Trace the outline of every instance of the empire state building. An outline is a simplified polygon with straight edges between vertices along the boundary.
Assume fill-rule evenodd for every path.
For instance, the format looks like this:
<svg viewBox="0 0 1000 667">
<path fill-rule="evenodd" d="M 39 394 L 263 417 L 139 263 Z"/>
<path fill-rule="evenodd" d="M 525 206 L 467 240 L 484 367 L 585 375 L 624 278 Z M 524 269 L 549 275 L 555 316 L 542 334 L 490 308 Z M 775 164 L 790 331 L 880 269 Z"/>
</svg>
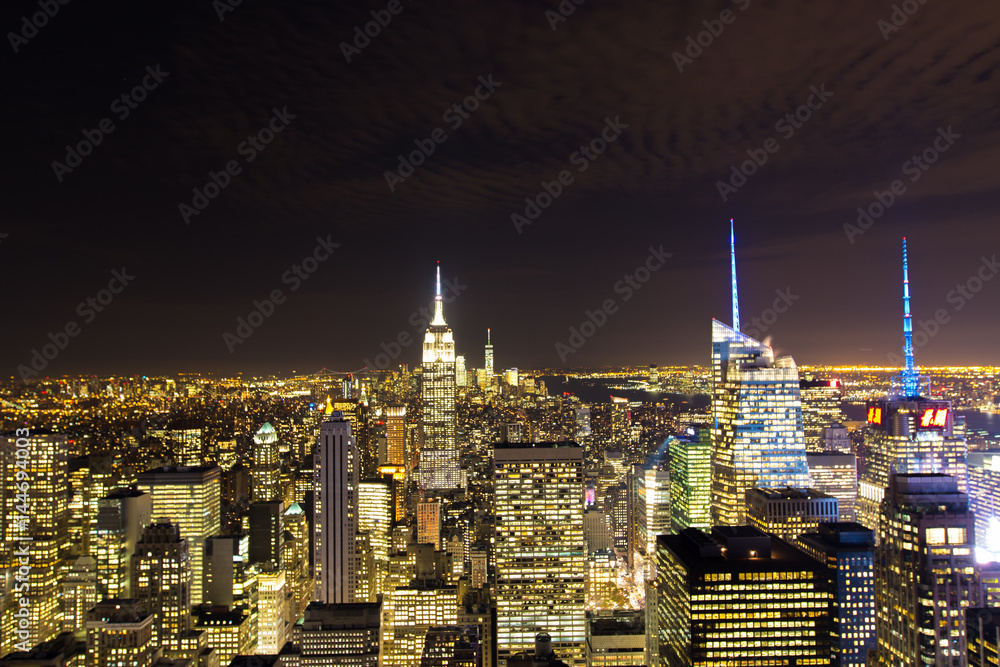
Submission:
<svg viewBox="0 0 1000 667">
<path fill-rule="evenodd" d="M 434 317 L 425 333 L 422 360 L 423 445 L 420 451 L 419 468 L 420 488 L 428 490 L 451 490 L 461 488 L 461 470 L 456 435 L 456 377 L 454 337 L 444 318 L 441 289 L 440 268 L 438 265 Z"/>
</svg>

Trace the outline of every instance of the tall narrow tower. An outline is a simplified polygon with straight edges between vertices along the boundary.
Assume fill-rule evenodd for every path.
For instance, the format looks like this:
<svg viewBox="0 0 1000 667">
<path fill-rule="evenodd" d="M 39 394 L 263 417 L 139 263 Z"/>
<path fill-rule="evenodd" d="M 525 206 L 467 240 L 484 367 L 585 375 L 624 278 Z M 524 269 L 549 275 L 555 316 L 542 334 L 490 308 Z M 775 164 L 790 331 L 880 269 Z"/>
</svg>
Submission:
<svg viewBox="0 0 1000 667">
<path fill-rule="evenodd" d="M 322 426 L 314 464 L 314 555 L 315 583 L 313 599 L 319 602 L 341 604 L 354 602 L 357 583 L 356 537 L 358 530 L 358 454 L 350 423 L 341 412 L 334 411 Z"/>
<path fill-rule="evenodd" d="M 455 346 L 453 333 L 444 318 L 439 265 L 438 264 L 434 316 L 425 334 L 423 346 L 421 385 L 423 408 L 423 445 L 420 452 L 419 477 L 421 489 L 444 490 L 458 489 L 461 484 L 461 471 L 456 436 L 456 422 L 455 401 L 456 397 Z"/>
<path fill-rule="evenodd" d="M 494 376 L 494 353 L 493 346 L 491 342 L 491 331 L 488 327 L 487 334 L 487 343 L 485 347 L 485 366 L 487 382 L 491 383 Z"/>
<path fill-rule="evenodd" d="M 735 254 L 734 227 L 734 222 L 732 218 L 730 219 L 731 227 L 731 270 L 732 290 L 733 330 L 739 333 L 740 329 L 740 325 L 738 293 Z"/>
</svg>

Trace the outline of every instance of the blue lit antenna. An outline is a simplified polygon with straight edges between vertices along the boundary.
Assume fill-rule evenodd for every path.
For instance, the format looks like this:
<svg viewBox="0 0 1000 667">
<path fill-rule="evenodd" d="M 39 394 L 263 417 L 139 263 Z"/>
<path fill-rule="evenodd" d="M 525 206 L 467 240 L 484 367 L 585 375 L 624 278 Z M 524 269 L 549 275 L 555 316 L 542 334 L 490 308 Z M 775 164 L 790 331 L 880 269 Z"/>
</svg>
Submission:
<svg viewBox="0 0 1000 667">
<path fill-rule="evenodd" d="M 733 326 L 734 331 L 740 331 L 738 294 L 736 270 L 734 234 L 734 225 L 732 217 L 731 220 L 731 261 L 732 283 Z"/>
<path fill-rule="evenodd" d="M 914 361 L 914 353 L 912 341 L 912 321 L 910 309 L 910 299 L 908 275 L 908 267 L 906 237 L 903 237 L 903 290 L 904 312 L 903 328 L 904 332 L 904 367 L 901 373 L 901 379 L 904 396 L 908 398 L 919 396 L 920 380 Z"/>
</svg>

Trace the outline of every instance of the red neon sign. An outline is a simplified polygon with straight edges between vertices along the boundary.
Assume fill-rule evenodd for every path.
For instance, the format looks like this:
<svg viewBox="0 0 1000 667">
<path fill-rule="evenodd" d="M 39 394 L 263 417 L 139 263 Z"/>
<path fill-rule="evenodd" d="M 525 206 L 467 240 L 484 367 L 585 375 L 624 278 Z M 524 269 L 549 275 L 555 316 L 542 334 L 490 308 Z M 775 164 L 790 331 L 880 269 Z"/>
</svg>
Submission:
<svg viewBox="0 0 1000 667">
<path fill-rule="evenodd" d="M 947 416 L 948 410 L 947 408 L 941 409 L 935 409 L 926 409 L 921 416 L 920 423 L 921 427 L 925 428 L 934 427 L 945 427 L 947 424 Z"/>
<path fill-rule="evenodd" d="M 869 407 L 867 419 L 868 423 L 878 424 L 882 424 L 882 409 L 877 407 Z"/>
</svg>

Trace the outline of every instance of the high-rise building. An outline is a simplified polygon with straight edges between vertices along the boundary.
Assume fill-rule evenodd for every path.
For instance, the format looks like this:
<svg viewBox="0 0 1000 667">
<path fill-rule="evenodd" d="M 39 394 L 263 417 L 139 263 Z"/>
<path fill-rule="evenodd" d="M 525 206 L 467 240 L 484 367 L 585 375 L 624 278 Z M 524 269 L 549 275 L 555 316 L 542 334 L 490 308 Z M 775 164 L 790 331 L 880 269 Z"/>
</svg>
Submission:
<svg viewBox="0 0 1000 667">
<path fill-rule="evenodd" d="M 798 372 L 792 357 L 775 358 L 772 347 L 740 332 L 734 234 L 731 219 L 731 249 L 733 326 L 729 327 L 717 320 L 712 321 L 712 521 L 713 525 L 738 525 L 746 523 L 745 494 L 750 488 L 809 487 Z"/>
<path fill-rule="evenodd" d="M 824 451 L 831 452 L 852 453 L 852 445 L 848 429 L 844 426 L 836 425 L 825 427 L 822 432 L 823 446 Z"/>
<path fill-rule="evenodd" d="M 423 443 L 420 451 L 419 476 L 421 488 L 437 491 L 445 491 L 460 488 L 462 480 L 456 433 L 455 343 L 452 331 L 444 319 L 440 277 L 440 266 L 438 266 L 434 316 L 424 336 L 422 361 L 421 392 L 423 408 Z"/>
<path fill-rule="evenodd" d="M 332 412 L 329 420 L 322 425 L 314 466 L 314 510 L 313 533 L 315 591 L 313 598 L 319 602 L 338 604 L 354 602 L 358 573 L 356 547 L 356 538 L 358 530 L 357 495 L 358 476 L 357 467 L 358 456 L 349 421 L 339 412 Z"/>
<path fill-rule="evenodd" d="M 466 366 L 466 358 L 462 355 L 456 355 L 456 386 L 460 387 L 464 387 L 468 385 L 468 378 Z"/>
<path fill-rule="evenodd" d="M 359 483 L 358 508 L 358 531 L 368 536 L 374 570 L 370 578 L 373 583 L 373 595 L 384 593 L 383 584 L 388 568 L 391 532 L 393 519 L 392 510 L 393 503 L 390 483 L 378 480 L 372 480 Z"/>
<path fill-rule="evenodd" d="M 253 498 L 255 502 L 266 502 L 280 499 L 280 471 L 281 467 L 278 448 L 278 435 L 273 427 L 269 422 L 265 422 L 254 436 L 253 463 L 252 471 L 253 487 Z"/>
<path fill-rule="evenodd" d="M 98 511 L 96 523 L 92 526 L 91 553 L 96 561 L 98 581 L 98 593 L 101 598 L 131 598 L 131 557 L 144 528 L 152 522 L 152 507 L 150 495 L 137 490 L 126 489 L 115 491 L 98 501 Z"/>
<path fill-rule="evenodd" d="M 797 546 L 827 567 L 833 599 L 833 622 L 830 632 L 832 657 L 840 667 L 863 667 L 868 664 L 868 653 L 876 648 L 875 624 L 874 541 L 872 531 L 855 522 L 821 523 L 816 533 L 807 533 L 799 536 Z"/>
<path fill-rule="evenodd" d="M 903 238 L 904 366 L 889 398 L 869 403 L 865 436 L 865 466 L 859 482 L 857 510 L 858 521 L 876 532 L 876 539 L 882 537 L 878 525 L 882 502 L 892 469 L 901 474 L 936 473 L 953 475 L 961 493 L 967 491 L 967 445 L 961 429 L 956 433 L 954 416 L 950 401 L 925 398 L 921 393 L 927 391 L 928 380 L 920 376 L 914 362 L 906 242 Z"/>
<path fill-rule="evenodd" d="M 600 550 L 612 550 L 614 546 L 611 534 L 608 516 L 603 512 L 589 506 L 584 512 L 584 536 L 586 552 L 590 553 Z"/>
<path fill-rule="evenodd" d="M 86 613 L 99 601 L 97 586 L 97 572 L 95 560 L 88 556 L 80 556 L 74 563 L 60 583 L 61 592 L 62 632 L 72 632 L 85 629 Z"/>
<path fill-rule="evenodd" d="M 676 532 L 691 527 L 708 530 L 711 524 L 711 481 L 712 459 L 710 430 L 706 428 L 689 428 L 682 438 L 668 437 L 671 515 L 671 531 Z"/>
<path fill-rule="evenodd" d="M 406 406 L 391 406 L 386 408 L 386 431 L 387 447 L 386 466 L 406 466 Z"/>
<path fill-rule="evenodd" d="M 635 532 L 635 537 L 632 541 L 636 551 L 644 557 L 655 555 L 655 539 L 657 535 L 671 532 L 671 509 L 670 492 L 671 482 L 669 472 L 649 466 L 636 465 L 633 470 L 633 515 L 630 524 Z"/>
<path fill-rule="evenodd" d="M 823 435 L 824 429 L 839 424 L 843 419 L 841 408 L 841 385 L 839 380 L 819 380 L 807 374 L 800 381 L 800 391 L 806 448 L 808 452 L 817 452 L 824 451 L 825 441 Z"/>
<path fill-rule="evenodd" d="M 827 583 L 827 566 L 775 538 L 750 526 L 714 527 L 711 536 L 692 527 L 675 534 L 658 536 L 654 608 L 655 628 L 646 628 L 656 639 L 660 667 L 688 665 L 830 665 L 829 637 L 831 596 Z"/>
<path fill-rule="evenodd" d="M 295 629 L 296 643 L 300 647 L 299 666 L 304 667 L 325 667 L 329 665 L 341 665 L 347 667 L 378 667 L 381 641 L 382 604 L 376 603 L 325 604 L 313 602 L 306 608 L 303 622 Z"/>
<path fill-rule="evenodd" d="M 809 479 L 802 423 L 797 370 L 791 357 L 775 358 L 771 347 L 713 319 L 713 417 L 712 524 L 737 525 L 746 523 L 745 494 L 750 488 L 809 487 Z"/>
<path fill-rule="evenodd" d="M 583 532 L 583 449 L 575 442 L 498 444 L 494 451 L 495 470 L 497 645 L 499 663 L 502 667 L 513 654 L 533 649 L 536 635 L 543 632 L 551 635 L 554 651 L 569 665 L 584 665 L 585 649 L 584 583 L 585 563 Z"/>
<path fill-rule="evenodd" d="M 252 503 L 249 508 L 248 524 L 249 532 L 249 557 L 251 563 L 262 564 L 270 563 L 277 567 L 282 565 L 281 556 L 282 552 L 284 528 L 283 524 L 284 504 L 279 500 Z"/>
<path fill-rule="evenodd" d="M 15 650 L 15 645 L 32 647 L 55 637 L 60 632 L 58 596 L 59 589 L 58 576 L 69 549 L 68 514 L 68 442 L 66 436 L 42 430 L 33 430 L 30 435 L 19 437 L 21 430 L 0 436 L 0 522 L 3 544 L 0 566 L 14 568 L 23 564 L 18 551 L 27 549 L 31 567 L 27 582 L 19 581 L 20 590 L 16 599 L 26 598 L 28 605 L 4 605 L 0 622 L 0 649 L 5 653 Z M 28 609 L 28 637 L 15 635 L 18 623 L 12 615 L 23 607 Z"/>
<path fill-rule="evenodd" d="M 205 551 L 203 593 L 204 604 L 231 609 L 238 605 L 247 603 L 245 592 L 249 577 L 256 575 L 248 572 L 250 561 L 249 537 L 244 533 L 234 535 L 217 535 L 209 537 L 206 541 Z"/>
<path fill-rule="evenodd" d="M 1000 452 L 969 452 L 968 457 L 968 484 L 969 506 L 975 516 L 977 561 L 1000 560 Z"/>
<path fill-rule="evenodd" d="M 203 561 L 205 540 L 220 531 L 221 521 L 221 469 L 217 467 L 166 467 L 150 470 L 138 475 L 138 489 L 151 497 L 152 522 L 168 521 L 178 527 L 181 538 L 187 540 L 191 567 L 191 604 L 200 604 L 202 600 Z"/>
<path fill-rule="evenodd" d="M 202 424 L 196 420 L 190 419 L 180 419 L 169 424 L 166 430 L 166 437 L 171 444 L 174 452 L 173 458 L 177 467 L 198 467 L 203 465 L 202 455 L 203 451 Z"/>
<path fill-rule="evenodd" d="M 904 474 L 892 476 L 881 506 L 880 545 L 875 567 L 876 591 L 876 631 L 880 664 L 907 667 L 929 665 L 959 667 L 965 666 L 966 645 L 964 612 L 967 608 L 980 606 L 982 593 L 973 555 L 975 543 L 974 519 L 968 509 L 968 500 L 953 477 L 939 474 Z"/>
<path fill-rule="evenodd" d="M 206 636 L 206 642 L 218 655 L 219 665 L 228 665 L 236 656 L 253 654 L 256 640 L 251 633 L 251 625 L 254 621 L 250 616 L 238 610 L 225 610 L 219 607 L 208 607 L 202 606 L 192 615 L 192 628 L 199 633 L 204 632 Z"/>
<path fill-rule="evenodd" d="M 968 667 L 995 667 L 1000 666 L 1000 608 L 990 607 L 966 609 L 966 630 L 968 650 Z"/>
<path fill-rule="evenodd" d="M 814 489 L 837 498 L 841 521 L 855 521 L 856 515 L 857 485 L 858 485 L 856 457 L 852 454 L 834 451 L 807 454 L 807 462 Z"/>
<path fill-rule="evenodd" d="M 747 492 L 747 514 L 750 525 L 793 544 L 800 534 L 816 532 L 820 524 L 839 521 L 838 499 L 813 489 L 796 489 L 787 487 L 782 489 L 752 489 Z"/>
<path fill-rule="evenodd" d="M 258 575 L 259 600 L 258 605 L 258 635 L 257 654 L 278 654 L 290 637 L 289 614 L 288 602 L 290 598 L 286 584 L 285 570 L 266 566 Z"/>
<path fill-rule="evenodd" d="M 586 664 L 590 667 L 623 667 L 643 665 L 649 665 L 645 657 L 645 614 L 643 610 L 587 611 Z"/>
<path fill-rule="evenodd" d="M 432 544 L 436 550 L 441 547 L 442 509 L 442 503 L 436 499 L 417 503 L 417 544 Z"/>
<path fill-rule="evenodd" d="M 422 658 L 427 632 L 433 626 L 456 625 L 459 604 L 457 587 L 445 584 L 441 580 L 420 582 L 414 585 L 397 588 L 387 594 L 382 623 L 382 667 L 418 667 Z"/>
<path fill-rule="evenodd" d="M 190 630 L 191 592 L 191 572 L 188 541 L 180 537 L 179 527 L 169 523 L 151 524 L 145 529 L 132 557 L 132 589 L 134 597 L 153 615 L 153 645 L 173 649 L 180 648 L 181 635 Z"/>
<path fill-rule="evenodd" d="M 154 653 L 161 647 L 154 638 L 154 616 L 136 599 L 105 599 L 88 612 L 86 626 L 88 667 L 152 667 Z"/>
</svg>

